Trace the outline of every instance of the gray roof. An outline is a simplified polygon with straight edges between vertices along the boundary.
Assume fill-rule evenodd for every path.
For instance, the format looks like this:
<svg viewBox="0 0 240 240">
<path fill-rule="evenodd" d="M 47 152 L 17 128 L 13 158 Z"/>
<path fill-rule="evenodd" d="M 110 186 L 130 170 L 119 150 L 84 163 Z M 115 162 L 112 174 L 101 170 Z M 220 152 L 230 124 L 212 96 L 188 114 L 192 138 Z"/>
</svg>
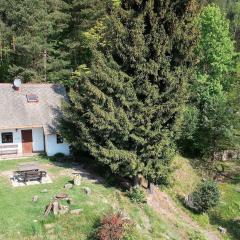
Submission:
<svg viewBox="0 0 240 240">
<path fill-rule="evenodd" d="M 0 84 L 0 129 L 30 128 L 35 127 L 43 127 L 46 134 L 55 133 L 57 130 L 58 121 L 61 114 L 61 108 L 62 102 L 67 100 L 65 88 L 61 85 L 55 84 L 22 84 L 18 91 L 14 90 L 12 84 Z M 39 101 L 37 102 L 28 102 L 26 95 L 28 94 L 37 94 Z"/>
</svg>

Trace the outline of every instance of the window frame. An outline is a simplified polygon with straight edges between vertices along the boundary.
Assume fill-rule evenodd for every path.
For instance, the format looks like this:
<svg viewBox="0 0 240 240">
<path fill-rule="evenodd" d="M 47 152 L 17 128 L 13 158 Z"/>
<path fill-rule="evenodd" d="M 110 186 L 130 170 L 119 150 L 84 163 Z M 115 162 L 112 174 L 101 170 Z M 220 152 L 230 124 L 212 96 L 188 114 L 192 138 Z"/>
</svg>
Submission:
<svg viewBox="0 0 240 240">
<path fill-rule="evenodd" d="M 1 135 L 1 140 L 2 144 L 8 144 L 13 143 L 13 132 L 2 132 Z M 5 139 L 4 135 L 10 135 L 10 140 L 12 141 L 4 141 Z"/>
</svg>

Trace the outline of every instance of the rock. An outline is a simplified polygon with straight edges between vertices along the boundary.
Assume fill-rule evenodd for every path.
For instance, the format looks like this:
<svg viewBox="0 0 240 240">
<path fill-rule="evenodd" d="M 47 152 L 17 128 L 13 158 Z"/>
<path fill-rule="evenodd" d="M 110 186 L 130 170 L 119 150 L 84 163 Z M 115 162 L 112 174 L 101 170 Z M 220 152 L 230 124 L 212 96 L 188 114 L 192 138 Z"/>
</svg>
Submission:
<svg viewBox="0 0 240 240">
<path fill-rule="evenodd" d="M 74 185 L 79 186 L 81 185 L 81 176 L 79 175 L 75 175 L 73 181 Z"/>
<path fill-rule="evenodd" d="M 47 193 L 48 191 L 48 189 L 44 189 L 40 192 L 43 193 Z"/>
<path fill-rule="evenodd" d="M 121 185 L 119 186 L 125 190 L 130 190 L 131 186 L 131 183 L 127 181 L 121 181 L 119 184 Z"/>
<path fill-rule="evenodd" d="M 71 214 L 79 215 L 83 210 L 84 209 L 73 209 L 75 210 L 71 210 L 70 213 Z"/>
<path fill-rule="evenodd" d="M 34 195 L 32 198 L 33 203 L 34 202 L 37 202 L 38 198 L 39 198 L 38 195 Z"/>
<path fill-rule="evenodd" d="M 54 201 L 52 204 L 53 208 L 53 214 L 56 215 L 58 214 L 59 210 L 59 202 L 58 201 Z"/>
<path fill-rule="evenodd" d="M 53 223 L 49 224 L 44 224 L 44 228 L 47 230 L 51 229 L 55 227 L 55 224 Z"/>
<path fill-rule="evenodd" d="M 91 189 L 88 187 L 84 187 L 83 189 L 86 194 L 89 195 L 92 193 Z"/>
<path fill-rule="evenodd" d="M 58 194 L 54 197 L 57 199 L 62 199 L 60 200 L 68 199 L 69 198 L 68 194 L 64 193 L 59 193 L 61 194 Z"/>
<path fill-rule="evenodd" d="M 220 226 L 219 225 L 218 229 L 221 234 L 226 234 L 227 231 L 226 228 L 224 228 Z"/>
<path fill-rule="evenodd" d="M 67 184 L 66 185 L 65 183 L 64 188 L 68 189 L 72 189 L 73 188 L 73 184 L 69 183 Z"/>
<path fill-rule="evenodd" d="M 58 211 L 60 215 L 61 215 L 65 214 L 69 212 L 69 207 L 64 205 L 60 205 L 59 207 L 59 211 Z"/>
</svg>

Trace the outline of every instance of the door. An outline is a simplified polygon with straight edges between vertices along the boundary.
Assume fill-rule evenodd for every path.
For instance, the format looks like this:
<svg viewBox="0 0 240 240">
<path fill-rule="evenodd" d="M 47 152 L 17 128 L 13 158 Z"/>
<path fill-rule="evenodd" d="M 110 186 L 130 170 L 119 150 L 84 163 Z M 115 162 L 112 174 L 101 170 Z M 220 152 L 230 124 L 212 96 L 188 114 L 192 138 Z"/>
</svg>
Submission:
<svg viewBox="0 0 240 240">
<path fill-rule="evenodd" d="M 23 154 L 32 153 L 32 130 L 23 130 L 21 131 L 22 137 L 22 142 Z"/>
</svg>

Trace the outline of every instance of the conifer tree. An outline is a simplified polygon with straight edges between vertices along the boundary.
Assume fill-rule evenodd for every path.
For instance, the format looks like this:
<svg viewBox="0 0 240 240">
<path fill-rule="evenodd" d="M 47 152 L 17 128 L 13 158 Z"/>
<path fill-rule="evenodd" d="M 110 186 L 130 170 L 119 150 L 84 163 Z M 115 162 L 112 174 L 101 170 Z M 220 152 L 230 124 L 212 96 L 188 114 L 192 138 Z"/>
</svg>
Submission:
<svg viewBox="0 0 240 240">
<path fill-rule="evenodd" d="M 66 44 L 68 47 L 70 54 L 70 58 L 73 69 L 76 69 L 80 64 L 87 63 L 90 61 L 92 53 L 91 54 L 92 42 L 98 41 L 98 34 L 102 27 L 102 22 L 106 15 L 107 5 L 110 0 L 80 0 L 82 1 L 76 0 L 71 0 L 67 2 L 71 6 L 70 9 L 71 19 L 69 23 L 68 36 L 66 40 Z"/>
<path fill-rule="evenodd" d="M 6 81 L 12 81 L 13 78 L 17 76 L 22 77 L 23 81 L 34 81 L 38 82 L 45 81 L 52 81 L 54 82 L 66 78 L 70 72 L 66 69 L 70 68 L 65 47 L 63 43 L 64 36 L 64 32 L 68 26 L 69 16 L 67 12 L 68 4 L 61 0 L 40 0 L 36 1 L 28 0 L 24 0 L 20 1 L 16 0 L 10 0 L 8 1 L 0 0 L 0 26 L 1 56 L 0 77 Z"/>
<path fill-rule="evenodd" d="M 175 141 L 180 128 L 182 108 L 187 96 L 186 87 L 192 76 L 192 67 L 194 60 L 193 48 L 195 50 L 197 30 L 194 25 L 194 18 L 198 12 L 198 3 L 194 0 L 179 1 L 161 0 L 142 1 L 138 0 L 123 0 L 120 7 L 111 8 L 105 22 L 104 39 L 92 49 L 92 61 L 87 65 L 81 65 L 72 80 L 76 83 L 70 92 L 70 104 L 65 107 L 65 114 L 62 124 L 62 132 L 75 149 L 86 151 L 93 156 L 100 162 L 110 167 L 112 171 L 123 176 L 134 177 L 142 173 L 150 182 L 161 183 L 166 183 L 170 169 L 169 165 L 175 153 Z"/>
</svg>

